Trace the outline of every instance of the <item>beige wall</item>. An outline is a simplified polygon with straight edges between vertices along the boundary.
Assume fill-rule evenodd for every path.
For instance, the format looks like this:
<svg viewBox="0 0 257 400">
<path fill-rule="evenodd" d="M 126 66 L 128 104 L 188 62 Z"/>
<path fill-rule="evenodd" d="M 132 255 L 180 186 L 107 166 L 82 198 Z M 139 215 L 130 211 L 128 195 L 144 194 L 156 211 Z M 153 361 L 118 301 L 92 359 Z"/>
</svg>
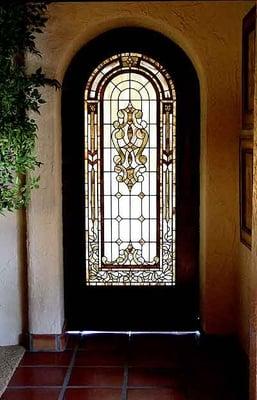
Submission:
<svg viewBox="0 0 257 400">
<path fill-rule="evenodd" d="M 255 307 L 254 305 L 255 301 L 257 276 L 256 271 L 257 260 L 256 257 L 256 228 L 257 230 L 256 221 L 256 194 L 253 200 L 253 219 L 252 242 L 252 250 L 251 250 L 241 242 L 239 242 L 239 259 L 237 273 L 237 320 L 238 324 L 237 327 L 240 340 L 246 354 L 250 355 L 251 359 L 251 347 L 253 343 L 250 343 L 253 335 L 254 335 L 252 331 L 253 325 L 251 321 L 253 318 L 253 309 L 255 312 Z M 257 112 L 257 93 L 255 89 L 255 119 L 254 124 L 256 130 Z M 257 182 L 255 178 L 253 182 Z M 254 190 L 256 193 L 256 189 L 254 186 Z M 253 393 L 251 390 L 251 397 Z M 257 58 L 257 51 L 256 56 Z M 256 78 L 257 80 L 257 73 Z"/>
<path fill-rule="evenodd" d="M 192 60 L 198 73 L 201 86 L 202 125 L 201 132 L 201 246 L 200 250 L 201 262 L 201 311 L 204 330 L 211 333 L 234 333 L 239 326 L 242 340 L 247 349 L 248 324 L 247 320 L 248 308 L 247 290 L 242 297 L 242 305 L 238 314 L 237 287 L 247 287 L 247 280 L 243 272 L 248 261 L 247 251 L 242 250 L 239 239 L 238 174 L 238 141 L 240 129 L 241 75 L 241 26 L 243 17 L 252 5 L 254 1 L 217 2 L 209 1 L 179 2 L 166 2 L 77 3 L 58 3 L 49 5 L 49 20 L 46 33 L 40 37 L 38 43 L 43 55 L 42 59 L 29 61 L 31 65 L 41 64 L 45 72 L 61 81 L 72 58 L 84 44 L 101 33 L 114 27 L 131 26 L 141 26 L 162 32 L 181 46 Z M 43 106 L 39 122 L 39 158 L 45 163 L 41 169 L 41 188 L 34 192 L 32 202 L 28 212 L 28 240 L 30 304 L 30 331 L 34 333 L 60 333 L 64 318 L 63 311 L 61 193 L 61 144 L 60 93 L 56 93 L 51 89 L 46 89 L 48 104 Z"/>
<path fill-rule="evenodd" d="M 40 168 L 40 189 L 35 191 L 32 196 L 31 204 L 28 210 L 28 276 L 29 298 L 29 325 L 30 333 L 37 334 L 57 334 L 62 332 L 64 322 L 63 289 L 62 220 L 61 191 L 61 139 L 59 119 L 60 111 L 60 94 L 51 89 L 45 91 L 43 96 L 47 102 L 42 108 L 42 112 L 38 122 L 39 132 L 38 151 L 40 160 L 43 164 Z"/>
<path fill-rule="evenodd" d="M 237 319 L 238 323 L 238 329 L 239 337 L 244 349 L 245 353 L 248 354 L 249 352 L 249 329 L 250 307 L 252 284 L 253 269 L 252 265 L 251 252 L 244 244 L 240 243 L 239 248 L 239 261 L 238 265 L 237 288 L 237 299 L 238 315 Z"/>
<path fill-rule="evenodd" d="M 19 256 L 20 252 L 19 246 L 20 242 L 20 233 L 18 219 L 18 213 L 11 214 L 7 213 L 6 215 L 0 217 L 0 294 L 0 345 L 10 345 L 17 344 L 22 330 L 22 318 L 21 295 L 21 282 Z"/>
</svg>

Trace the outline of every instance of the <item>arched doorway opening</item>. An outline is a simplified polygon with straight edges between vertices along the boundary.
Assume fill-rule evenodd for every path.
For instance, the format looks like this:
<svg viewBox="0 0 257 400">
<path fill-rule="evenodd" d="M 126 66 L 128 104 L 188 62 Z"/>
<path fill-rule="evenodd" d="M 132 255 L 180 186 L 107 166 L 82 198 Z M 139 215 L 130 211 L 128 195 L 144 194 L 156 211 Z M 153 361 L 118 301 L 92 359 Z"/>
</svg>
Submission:
<svg viewBox="0 0 257 400">
<path fill-rule="evenodd" d="M 181 48 L 159 33 L 140 28 L 121 28 L 105 33 L 89 43 L 75 56 L 66 73 L 63 86 L 62 109 L 63 131 L 63 207 L 65 286 L 65 304 L 68 327 L 72 329 L 131 330 L 185 330 L 199 328 L 199 171 L 200 105 L 199 84 L 196 72 L 191 62 Z"/>
</svg>

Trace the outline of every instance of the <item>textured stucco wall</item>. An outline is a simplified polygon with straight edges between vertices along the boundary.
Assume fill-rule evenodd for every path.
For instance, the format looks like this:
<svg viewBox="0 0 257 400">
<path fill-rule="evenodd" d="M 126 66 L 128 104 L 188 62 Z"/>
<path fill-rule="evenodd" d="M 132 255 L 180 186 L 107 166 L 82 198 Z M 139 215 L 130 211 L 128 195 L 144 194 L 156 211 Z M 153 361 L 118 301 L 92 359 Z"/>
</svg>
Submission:
<svg viewBox="0 0 257 400">
<path fill-rule="evenodd" d="M 22 327 L 21 298 L 21 285 L 20 266 L 18 256 L 20 255 L 19 246 L 20 234 L 17 213 L 0 216 L 0 345 L 10 345 L 17 344 L 21 333 Z"/>
<path fill-rule="evenodd" d="M 60 126 L 58 118 L 60 114 L 60 95 L 53 89 L 51 90 L 46 90 L 43 96 L 47 103 L 42 108 L 41 116 L 38 120 L 39 135 L 38 150 L 40 160 L 43 164 L 40 168 L 40 189 L 35 191 L 32 196 L 31 204 L 28 210 L 28 278 L 29 300 L 29 327 L 30 333 L 38 334 L 42 333 L 49 334 L 57 334 L 62 332 L 64 320 L 63 293 L 62 240 L 62 218 L 61 195 L 61 143 Z"/>
<path fill-rule="evenodd" d="M 238 140 L 240 127 L 241 59 L 241 26 L 243 17 L 252 5 L 253 1 L 217 2 L 171 2 L 71 3 L 67 2 L 63 3 L 51 4 L 49 8 L 49 20 L 46 33 L 38 39 L 43 56 L 39 62 L 47 73 L 61 81 L 66 70 L 73 56 L 80 47 L 99 34 L 114 27 L 131 26 L 140 26 L 160 31 L 180 45 L 192 60 L 198 72 L 201 85 L 202 124 L 201 165 L 201 310 L 204 329 L 211 333 L 232 333 L 237 329 L 236 288 L 236 280 L 237 272 L 240 267 L 239 256 L 238 162 Z M 63 322 L 62 243 L 61 232 L 61 146 L 60 94 L 47 89 L 48 104 L 42 107 L 39 134 L 39 158 L 45 163 L 41 169 L 41 185 L 39 190 L 35 191 L 29 211 L 29 273 L 30 299 L 30 330 L 34 333 L 59 333 Z M 243 312 L 241 324 L 245 324 L 245 316 Z"/>
<path fill-rule="evenodd" d="M 253 200 L 253 221 L 252 244 L 252 250 L 251 250 L 239 241 L 239 260 L 237 274 L 237 318 L 238 326 L 237 326 L 239 337 L 244 349 L 245 353 L 251 356 L 251 351 L 250 347 L 252 346 L 251 340 L 253 336 L 251 319 L 253 318 L 253 308 L 255 310 L 255 299 L 257 283 L 256 264 L 257 266 L 256 248 L 257 244 L 256 240 L 257 218 L 256 220 L 257 212 L 257 203 L 256 201 L 257 197 L 255 193 Z M 254 122 L 256 131 L 257 121 L 257 93 L 255 88 L 255 120 Z M 256 181 L 255 177 L 253 178 L 254 185 L 254 193 L 256 190 Z M 257 73 L 255 79 L 256 80 L 255 85 L 257 85 Z M 257 64 L 257 51 L 256 53 L 256 66 Z M 253 393 L 251 389 L 251 397 Z M 257 396 L 256 392 L 253 396 Z M 257 176 L 256 173 L 253 175 Z M 256 132 L 254 134 L 256 137 Z"/>
<path fill-rule="evenodd" d="M 238 314 L 237 318 L 238 324 L 238 331 L 240 340 L 244 348 L 245 353 L 248 354 L 249 352 L 249 328 L 250 308 L 252 284 L 253 269 L 252 264 L 252 254 L 250 250 L 244 245 L 240 242 L 239 249 L 239 262 L 238 266 L 237 287 L 237 310 Z"/>
</svg>

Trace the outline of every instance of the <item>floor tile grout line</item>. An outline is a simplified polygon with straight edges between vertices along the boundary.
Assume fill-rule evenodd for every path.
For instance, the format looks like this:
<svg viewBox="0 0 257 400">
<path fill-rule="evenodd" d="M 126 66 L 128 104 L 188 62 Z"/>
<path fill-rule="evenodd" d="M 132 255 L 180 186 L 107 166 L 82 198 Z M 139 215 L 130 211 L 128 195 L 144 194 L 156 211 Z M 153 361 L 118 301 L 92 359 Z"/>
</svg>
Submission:
<svg viewBox="0 0 257 400">
<path fill-rule="evenodd" d="M 20 386 L 11 386 L 6 389 L 10 390 L 9 389 L 13 390 L 30 389 L 59 389 L 63 388 L 63 385 L 24 385 Z M 97 389 L 95 388 L 106 389 L 119 389 L 123 386 L 119 385 L 110 385 L 106 384 L 102 385 L 85 385 L 81 384 L 79 385 L 68 385 L 65 387 L 71 389 L 75 388 L 92 389 L 92 388 Z"/>
<path fill-rule="evenodd" d="M 126 370 L 125 372 L 126 367 L 124 367 L 124 380 L 122 385 L 111 385 L 105 384 L 101 385 L 97 384 L 91 384 L 85 385 L 87 384 L 71 385 L 66 385 L 66 388 L 110 388 L 114 389 L 121 388 L 123 389 L 125 385 L 125 378 L 127 381 Z M 167 389 L 177 388 L 177 386 L 166 384 L 151 384 L 153 385 L 145 384 L 140 384 L 136 385 L 126 385 L 126 388 L 133 389 L 140 389 L 145 388 L 143 389 L 151 388 L 149 389 L 164 388 L 169 388 Z M 59 389 L 63 387 L 63 385 L 21 385 L 23 386 L 18 385 L 16 386 L 8 386 L 8 389 L 19 389 L 17 390 L 24 389 L 48 389 L 50 388 L 55 389 Z"/>
<path fill-rule="evenodd" d="M 67 388 L 71 389 L 75 388 L 92 389 L 92 388 L 97 389 L 119 389 L 123 387 L 120 385 L 111 385 L 105 384 L 101 385 L 97 384 L 93 385 L 85 385 L 82 384 L 78 385 L 68 385 Z"/>
<path fill-rule="evenodd" d="M 75 363 L 76 354 L 77 354 L 80 343 L 80 342 L 76 345 L 78 346 L 75 346 L 73 354 L 68 368 L 64 379 L 62 388 L 58 397 L 58 400 L 63 400 L 66 388 L 67 388 L 71 375 L 73 367 Z"/>
<path fill-rule="evenodd" d="M 121 396 L 121 400 L 127 400 L 127 395 L 128 377 L 128 370 L 129 358 L 131 343 L 131 339 L 132 339 L 131 335 L 128 336 L 127 349 L 126 351 L 127 355 L 127 361 L 124 366 L 124 379 L 123 383 Z"/>
<path fill-rule="evenodd" d="M 68 368 L 70 364 L 70 363 L 68 364 L 62 364 L 58 365 L 46 364 L 28 365 L 20 365 L 19 368 Z"/>
<path fill-rule="evenodd" d="M 7 388 L 8 390 L 12 390 L 33 389 L 61 389 L 62 387 L 62 385 L 22 385 L 23 386 L 19 385 L 15 386 L 8 386 Z"/>
<path fill-rule="evenodd" d="M 97 364 L 95 365 L 89 364 L 85 365 L 75 365 L 76 368 L 106 368 L 110 369 L 111 368 L 115 369 L 119 368 L 119 369 L 123 368 L 123 365 L 119 364 L 115 365 L 111 365 L 105 364 L 107 365 Z M 64 365 L 52 365 L 48 364 L 32 365 L 20 366 L 19 368 L 68 368 L 70 364 L 71 363 Z"/>
<path fill-rule="evenodd" d="M 128 367 L 126 364 L 124 367 L 124 378 L 122 387 L 121 400 L 127 400 L 127 392 L 128 376 Z"/>
</svg>

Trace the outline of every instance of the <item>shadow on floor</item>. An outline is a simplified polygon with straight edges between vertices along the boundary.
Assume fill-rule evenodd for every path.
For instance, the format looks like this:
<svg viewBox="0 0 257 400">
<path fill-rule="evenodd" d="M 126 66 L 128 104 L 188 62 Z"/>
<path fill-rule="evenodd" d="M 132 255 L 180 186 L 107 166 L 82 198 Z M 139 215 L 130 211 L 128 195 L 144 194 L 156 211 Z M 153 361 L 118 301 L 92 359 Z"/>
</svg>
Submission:
<svg viewBox="0 0 257 400">
<path fill-rule="evenodd" d="M 148 334 L 136 335 L 118 334 L 105 334 L 85 335 L 78 334 L 69 336 L 68 347 L 64 353 L 26 353 L 22 360 L 2 398 L 4 400 L 177 400 L 248 400 L 248 373 L 241 356 L 232 339 L 200 337 L 194 334 L 188 335 Z"/>
</svg>

